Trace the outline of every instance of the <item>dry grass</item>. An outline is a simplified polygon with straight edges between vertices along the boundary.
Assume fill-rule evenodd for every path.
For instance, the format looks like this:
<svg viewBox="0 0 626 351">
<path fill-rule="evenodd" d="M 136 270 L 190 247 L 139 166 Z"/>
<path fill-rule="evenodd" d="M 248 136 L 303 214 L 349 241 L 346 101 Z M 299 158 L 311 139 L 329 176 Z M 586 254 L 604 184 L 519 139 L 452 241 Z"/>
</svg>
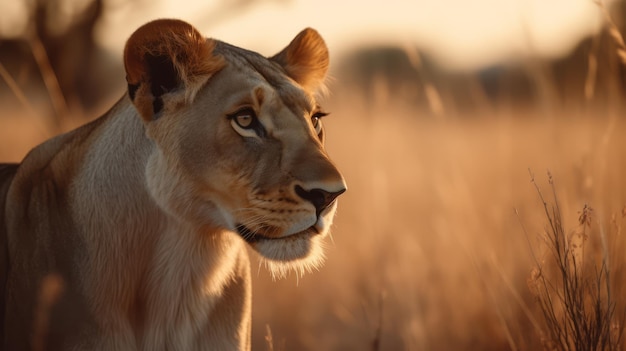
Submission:
<svg viewBox="0 0 626 351">
<path fill-rule="evenodd" d="M 333 114 L 327 121 L 329 150 L 347 177 L 349 190 L 341 201 L 328 262 L 322 270 L 303 279 L 272 282 L 262 270 L 255 282 L 254 330 L 260 331 L 266 323 L 272 326 L 275 338 L 284 338 L 288 349 L 315 350 L 371 349 L 374 342 L 380 350 L 537 350 L 545 346 L 542 337 L 548 334 L 540 308 L 526 283 L 535 264 L 531 248 L 539 253 L 546 248 L 541 237 L 548 222 L 528 176 L 528 169 L 550 170 L 559 181 L 561 223 L 566 233 L 578 226 L 578 212 L 587 203 L 594 208 L 596 222 L 605 229 L 621 227 L 626 194 L 623 186 L 626 145 L 620 137 L 625 127 L 624 121 L 597 115 L 580 115 L 565 111 L 549 119 L 532 116 L 488 116 L 433 121 L 406 110 L 383 105 L 379 110 L 360 110 L 358 102 L 343 101 L 332 108 Z M 626 248 L 620 236 L 612 236 L 610 250 L 615 253 Z M 611 274 L 624 263 L 621 255 L 615 254 L 611 265 Z M 616 291 L 616 309 L 621 311 L 625 302 Z M 614 291 L 624 290 L 620 279 L 614 279 Z M 378 301 L 382 291 L 386 296 L 381 312 Z"/>
<path fill-rule="evenodd" d="M 621 346 L 624 319 L 615 315 L 617 301 L 613 291 L 610 261 L 607 245 L 610 238 L 602 231 L 594 230 L 593 211 L 589 206 L 585 205 L 579 215 L 578 226 L 568 234 L 565 230 L 552 176 L 548 174 L 553 200 L 546 199 L 541 190 L 533 180 L 544 209 L 548 224 L 544 238 L 547 248 L 546 258 L 540 260 L 533 254 L 536 265 L 528 282 L 530 290 L 540 308 L 545 325 L 544 348 L 550 350 L 618 350 Z"/>
</svg>

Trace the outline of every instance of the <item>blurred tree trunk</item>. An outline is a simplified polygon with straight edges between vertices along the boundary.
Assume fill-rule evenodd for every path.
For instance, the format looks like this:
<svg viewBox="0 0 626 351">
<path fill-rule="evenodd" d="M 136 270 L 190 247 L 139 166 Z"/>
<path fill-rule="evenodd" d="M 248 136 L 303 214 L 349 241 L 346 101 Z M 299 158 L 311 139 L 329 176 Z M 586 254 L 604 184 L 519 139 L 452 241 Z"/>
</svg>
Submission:
<svg viewBox="0 0 626 351">
<path fill-rule="evenodd" d="M 96 101 L 96 97 L 93 91 L 93 84 L 89 83 L 90 75 L 86 73 L 91 71 L 96 45 L 94 41 L 94 29 L 103 12 L 104 0 L 93 0 L 79 13 L 72 19 L 68 27 L 59 33 L 55 33 L 51 30 L 60 17 L 56 10 L 59 5 L 58 1 L 42 0 L 36 0 L 32 14 L 33 31 L 43 46 L 59 84 L 63 96 L 72 111 L 80 112 L 85 108 L 91 107 Z"/>
</svg>

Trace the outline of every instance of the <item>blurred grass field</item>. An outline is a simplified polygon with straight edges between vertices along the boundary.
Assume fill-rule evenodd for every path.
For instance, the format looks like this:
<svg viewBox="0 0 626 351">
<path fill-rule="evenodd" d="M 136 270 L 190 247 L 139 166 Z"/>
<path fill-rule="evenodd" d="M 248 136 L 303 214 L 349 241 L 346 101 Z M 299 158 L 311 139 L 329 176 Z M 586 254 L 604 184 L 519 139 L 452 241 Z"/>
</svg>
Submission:
<svg viewBox="0 0 626 351">
<path fill-rule="evenodd" d="M 327 261 L 323 268 L 311 274 L 274 281 L 253 254 L 253 350 L 531 350 L 550 349 L 548 330 L 528 283 L 538 262 L 549 262 L 551 255 L 545 241 L 548 219 L 532 178 L 545 194 L 552 194 L 547 172 L 552 176 L 566 235 L 579 229 L 579 217 L 586 204 L 593 209 L 587 242 L 590 261 L 606 259 L 610 266 L 611 288 L 616 311 L 612 326 L 614 333 L 622 332 L 626 307 L 624 218 L 626 202 L 626 122 L 620 102 L 605 106 L 578 104 L 519 105 L 430 114 L 418 109 L 388 89 L 381 87 L 385 99 L 370 99 L 353 91 L 338 78 L 324 104 L 331 115 L 325 119 L 328 152 L 346 177 L 349 189 L 340 199 L 332 238 L 327 243 Z M 31 112 L 14 102 L 0 114 L 0 162 L 17 162 L 34 146 L 52 136 L 47 111 Z M 77 118 L 68 122 L 65 129 L 83 122 Z M 1 97 L 4 102 L 17 99 L 9 94 Z M 97 117 L 96 112 L 82 121 Z"/>
<path fill-rule="evenodd" d="M 547 170 L 554 176 L 566 230 L 575 230 L 579 213 L 587 203 L 594 209 L 594 219 L 607 233 L 622 225 L 622 212 L 626 199 L 623 184 L 626 146 L 623 141 L 624 121 L 615 117 L 569 113 L 551 116 L 480 116 L 446 120 L 426 120 L 409 111 L 387 106 L 365 111 L 358 102 L 334 102 L 333 113 L 327 120 L 329 151 L 345 174 L 350 189 L 341 200 L 327 263 L 321 271 L 297 280 L 271 282 L 262 270 L 255 284 L 254 313 L 255 346 L 262 345 L 266 323 L 271 327 L 274 340 L 284 340 L 286 350 L 368 350 L 378 341 L 381 350 L 536 350 L 541 348 L 541 320 L 526 283 L 534 264 L 528 242 L 540 253 L 546 250 L 540 238 L 548 224 L 528 169 L 548 194 Z M 623 265 L 624 240 L 618 240 L 611 251 L 615 271 Z M 613 281 L 621 290 L 623 277 Z"/>
</svg>

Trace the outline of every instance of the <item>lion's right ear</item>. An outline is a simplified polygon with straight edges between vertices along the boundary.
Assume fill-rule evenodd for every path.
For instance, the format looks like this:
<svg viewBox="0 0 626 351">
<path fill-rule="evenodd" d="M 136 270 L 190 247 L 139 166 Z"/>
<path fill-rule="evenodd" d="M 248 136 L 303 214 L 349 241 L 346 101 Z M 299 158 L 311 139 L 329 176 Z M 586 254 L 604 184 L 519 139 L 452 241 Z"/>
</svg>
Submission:
<svg viewBox="0 0 626 351">
<path fill-rule="evenodd" d="M 329 66 L 329 55 L 327 47 L 324 41 L 317 31 L 311 28 L 306 28 L 297 35 L 286 48 L 269 59 L 280 64 L 288 75 L 306 89 L 313 91 L 320 89 L 323 85 Z"/>
<path fill-rule="evenodd" d="M 190 103 L 194 98 L 196 93 L 211 76 L 225 66 L 225 59 L 212 53 L 216 43 L 212 40 L 204 38 L 194 27 L 187 23 L 179 20 L 162 19 L 150 22 L 137 29 L 127 41 L 124 51 L 124 61 L 127 77 L 129 95 L 133 103 L 144 120 L 149 121 L 156 119 L 162 110 L 175 106 L 181 102 Z"/>
</svg>

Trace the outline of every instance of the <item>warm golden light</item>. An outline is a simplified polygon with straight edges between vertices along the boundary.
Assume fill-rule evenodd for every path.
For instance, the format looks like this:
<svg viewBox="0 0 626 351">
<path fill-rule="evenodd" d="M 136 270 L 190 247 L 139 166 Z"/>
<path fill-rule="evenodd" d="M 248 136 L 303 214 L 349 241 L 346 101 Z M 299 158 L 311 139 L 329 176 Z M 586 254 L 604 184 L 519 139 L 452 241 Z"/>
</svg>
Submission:
<svg viewBox="0 0 626 351">
<path fill-rule="evenodd" d="M 160 5 L 147 10 L 127 12 L 120 11 L 109 16 L 100 28 L 100 37 L 108 46 L 118 50 L 127 34 L 138 24 L 155 17 L 180 17 L 191 21 L 213 37 L 262 51 L 275 50 L 294 33 L 307 26 L 314 27 L 324 34 L 334 54 L 359 46 L 386 43 L 404 44 L 411 42 L 432 53 L 445 64 L 455 68 L 464 69 L 483 66 L 500 61 L 535 55 L 544 56 L 560 56 L 566 54 L 581 39 L 599 30 L 601 19 L 599 7 L 590 0 L 453 0 L 409 1 L 405 0 L 375 1 L 347 0 L 343 1 L 325 0 L 313 1 L 295 0 L 284 2 L 267 2 L 253 3 L 244 8 L 229 7 L 227 2 L 219 3 L 200 1 L 187 3 L 182 7 L 178 1 L 162 1 Z M 104 35 L 114 29 L 120 35 Z"/>
<path fill-rule="evenodd" d="M 78 55 L 79 44 L 54 54 L 40 50 L 36 60 L 29 56 L 36 43 L 0 46 L 0 97 L 0 162 L 19 161 L 33 147 L 55 134 L 98 117 L 127 92 L 121 49 L 131 33 L 148 20 L 165 17 L 181 18 L 193 24 L 205 35 L 267 55 L 275 54 L 306 26 L 316 28 L 327 43 L 331 54 L 329 93 L 319 100 L 321 111 L 331 113 L 322 119 L 327 153 L 344 175 L 348 189 L 339 199 L 331 240 L 327 241 L 325 265 L 317 272 L 274 281 L 261 260 L 253 258 L 253 344 L 254 350 L 572 350 L 576 333 L 569 329 L 559 341 L 551 332 L 568 312 L 558 290 L 567 281 L 586 293 L 569 305 L 574 315 L 595 305 L 602 318 L 587 318 L 604 324 L 600 335 L 606 343 L 626 347 L 625 317 L 626 185 L 626 84 L 623 79 L 626 57 L 622 25 L 626 12 L 626 3 L 606 0 L 351 0 L 134 1 L 110 0 L 95 28 L 97 49 L 92 56 Z M 15 38 L 31 23 L 23 19 L 21 1 L 0 1 L 0 35 Z M 566 240 L 572 249 L 559 266 L 554 265 L 553 239 Z M 555 323 L 545 319 L 546 298 L 553 298 Z M 70 116 L 60 116 L 53 102 L 64 98 Z M 586 268 L 582 272 L 571 269 L 576 259 Z M 563 266 L 567 277 L 551 281 Z M 25 47 L 26 56 L 10 55 Z M 613 306 L 615 314 L 607 316 L 606 308 Z M 56 88 L 40 79 L 59 82 Z"/>
</svg>

